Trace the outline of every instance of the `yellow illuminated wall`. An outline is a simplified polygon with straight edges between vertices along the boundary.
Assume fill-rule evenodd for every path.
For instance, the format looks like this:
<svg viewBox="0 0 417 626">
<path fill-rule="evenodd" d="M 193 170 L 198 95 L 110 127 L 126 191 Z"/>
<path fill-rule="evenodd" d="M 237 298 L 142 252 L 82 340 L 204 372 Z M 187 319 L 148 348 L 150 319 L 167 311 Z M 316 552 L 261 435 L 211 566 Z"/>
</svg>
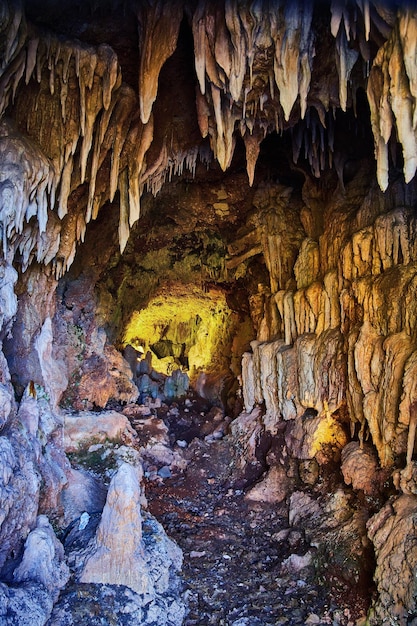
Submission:
<svg viewBox="0 0 417 626">
<path fill-rule="evenodd" d="M 176 283 L 177 284 L 166 285 L 162 291 L 151 298 L 146 308 L 133 313 L 125 330 L 123 341 L 124 345 L 130 344 L 137 348 L 141 347 L 146 353 L 153 346 L 171 349 L 172 355 L 159 357 L 152 351 L 152 365 L 155 370 L 169 374 L 173 368 L 178 366 L 181 354 L 188 362 L 189 375 L 192 380 L 200 371 L 212 371 L 224 369 L 226 360 L 230 358 L 230 346 L 234 329 L 234 317 L 226 302 L 225 294 L 219 290 L 204 291 L 198 287 Z"/>
</svg>

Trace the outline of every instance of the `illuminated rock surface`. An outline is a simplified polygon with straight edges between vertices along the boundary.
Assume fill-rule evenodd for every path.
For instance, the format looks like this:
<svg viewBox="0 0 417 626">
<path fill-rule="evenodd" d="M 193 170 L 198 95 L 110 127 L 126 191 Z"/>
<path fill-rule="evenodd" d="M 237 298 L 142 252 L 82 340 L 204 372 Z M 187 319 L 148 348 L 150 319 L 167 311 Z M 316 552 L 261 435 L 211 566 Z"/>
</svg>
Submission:
<svg viewBox="0 0 417 626">
<path fill-rule="evenodd" d="M 417 370 L 417 200 L 416 11 L 400 2 L 222 2 L 179 0 L 172 2 L 4 0 L 0 12 L 0 623 L 54 625 L 89 623 L 200 624 L 276 624 L 353 623 L 368 611 L 371 625 L 406 624 L 415 618 L 414 582 L 417 562 L 413 549 L 416 486 Z M 186 595 L 177 576 L 182 556 L 146 509 L 140 477 L 143 464 L 150 510 L 162 520 L 185 552 Z M 248 566 L 244 581 L 235 555 Z"/>
</svg>

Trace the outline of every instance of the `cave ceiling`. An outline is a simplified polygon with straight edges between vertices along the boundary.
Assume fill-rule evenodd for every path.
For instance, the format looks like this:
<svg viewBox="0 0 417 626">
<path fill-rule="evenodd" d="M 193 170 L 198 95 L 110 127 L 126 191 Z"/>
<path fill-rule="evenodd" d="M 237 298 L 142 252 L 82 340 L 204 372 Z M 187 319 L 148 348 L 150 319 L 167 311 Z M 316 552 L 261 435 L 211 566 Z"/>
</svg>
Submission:
<svg viewBox="0 0 417 626">
<path fill-rule="evenodd" d="M 85 238 L 86 228 L 109 202 L 118 214 L 118 238 L 121 252 L 125 249 L 131 229 L 141 214 L 141 199 L 148 193 L 156 196 L 164 184 L 173 179 L 193 180 L 210 176 L 220 181 L 222 172 L 246 170 L 249 187 L 258 175 L 272 175 L 288 184 L 297 183 L 297 173 L 318 179 L 331 168 L 342 182 L 347 162 L 362 152 L 374 153 L 379 186 L 385 191 L 392 171 L 403 170 L 406 183 L 414 177 L 417 161 L 415 97 L 417 92 L 415 69 L 416 16 L 411 7 L 381 2 L 219 2 L 178 0 L 168 4 L 161 2 L 2 2 L 1 19 L 0 155 L 9 162 L 2 175 L 3 204 L 13 194 L 15 210 L 2 209 L 3 244 L 11 258 L 18 256 L 23 270 L 34 260 L 52 265 L 56 277 L 62 276 L 73 263 L 76 247 Z"/>
</svg>

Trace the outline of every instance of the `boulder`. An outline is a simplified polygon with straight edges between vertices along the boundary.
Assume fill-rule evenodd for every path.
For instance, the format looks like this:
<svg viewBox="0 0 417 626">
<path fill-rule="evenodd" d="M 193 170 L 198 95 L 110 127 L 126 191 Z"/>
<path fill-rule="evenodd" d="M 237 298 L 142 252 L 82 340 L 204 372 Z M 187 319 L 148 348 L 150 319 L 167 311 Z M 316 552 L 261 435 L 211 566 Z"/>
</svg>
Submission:
<svg viewBox="0 0 417 626">
<path fill-rule="evenodd" d="M 362 510 L 358 510 L 355 504 L 352 493 L 341 486 L 334 491 L 316 498 L 305 492 L 299 491 L 292 494 L 289 500 L 289 520 L 290 526 L 302 529 L 306 538 L 316 550 L 315 560 L 318 568 L 324 563 L 323 574 L 327 575 L 330 568 L 334 576 L 353 586 L 369 584 L 370 580 L 370 572 L 373 565 L 370 544 L 366 534 L 366 517 Z"/>
<path fill-rule="evenodd" d="M 363 490 L 366 495 L 370 496 L 378 494 L 386 477 L 385 473 L 379 470 L 379 464 L 376 452 L 371 445 L 365 444 L 361 446 L 359 442 L 353 441 L 346 445 L 343 449 L 341 455 L 342 464 L 341 469 L 346 485 L 352 485 L 353 489 Z"/>
<path fill-rule="evenodd" d="M 315 458 L 320 465 L 339 455 L 341 449 L 347 444 L 347 436 L 341 424 L 328 411 L 324 414 L 317 415 L 311 414 L 306 411 L 304 415 L 295 419 L 288 423 L 285 434 L 285 441 L 290 455 L 301 460 L 306 460 Z"/>
<path fill-rule="evenodd" d="M 104 411 L 99 414 L 87 411 L 76 414 L 66 414 L 64 417 L 64 426 L 63 441 L 65 452 L 74 452 L 83 448 L 87 448 L 94 443 L 101 443 L 108 441 L 127 443 L 133 445 L 136 437 L 136 433 L 130 425 L 129 420 L 123 415 L 115 411 Z"/>
<path fill-rule="evenodd" d="M 270 445 L 271 435 L 265 431 L 262 409 L 257 406 L 249 413 L 243 412 L 236 419 L 231 422 L 230 427 L 231 436 L 234 442 L 237 476 L 236 474 L 235 486 L 238 488 L 244 488 L 258 480 L 265 471 L 267 467 L 266 460 L 266 455 Z"/>
<path fill-rule="evenodd" d="M 37 517 L 36 527 L 29 534 L 26 540 L 22 561 L 14 572 L 13 578 L 16 583 L 30 582 L 40 583 L 46 588 L 56 602 L 59 592 L 66 584 L 69 578 L 69 569 L 64 560 L 64 550 L 62 545 L 56 537 L 47 517 L 43 515 Z"/>
<path fill-rule="evenodd" d="M 79 382 L 77 390 L 77 406 L 91 408 L 94 406 L 104 408 L 110 399 L 116 400 L 124 403 L 135 402 L 139 394 L 138 390 L 132 379 L 132 373 L 129 364 L 115 348 L 106 345 L 103 350 L 103 354 L 95 353 L 90 356 L 84 361 L 81 369 Z"/>
<path fill-rule="evenodd" d="M 415 615 L 417 608 L 417 584 L 416 580 L 417 562 L 417 546 L 416 542 L 417 528 L 417 497 L 413 495 L 402 495 L 390 501 L 376 514 L 367 523 L 368 534 L 374 545 L 376 560 L 374 579 L 377 587 L 378 595 L 373 605 L 369 621 L 370 625 L 375 626 L 388 625 L 393 623 L 404 626 L 415 622 L 410 622 L 410 615 Z"/>
<path fill-rule="evenodd" d="M 13 626 L 28 626 L 28 616 L 30 616 L 30 626 L 44 626 L 47 622 L 53 607 L 53 600 L 47 589 L 41 583 L 26 582 L 17 587 L 10 587 L 0 582 L 0 624 L 7 626 L 13 624 Z"/>
<path fill-rule="evenodd" d="M 245 498 L 246 500 L 253 501 L 275 503 L 281 503 L 289 494 L 294 486 L 294 481 L 289 477 L 287 475 L 285 468 L 281 465 L 273 465 L 268 471 L 261 481 L 257 483 L 246 493 Z"/>
<path fill-rule="evenodd" d="M 0 437 L 0 569 L 13 551 L 18 551 L 27 535 L 36 523 L 41 479 L 37 470 L 40 448 L 39 443 L 28 436 L 25 430 L 16 429 L 12 431 L 9 438 Z"/>
</svg>

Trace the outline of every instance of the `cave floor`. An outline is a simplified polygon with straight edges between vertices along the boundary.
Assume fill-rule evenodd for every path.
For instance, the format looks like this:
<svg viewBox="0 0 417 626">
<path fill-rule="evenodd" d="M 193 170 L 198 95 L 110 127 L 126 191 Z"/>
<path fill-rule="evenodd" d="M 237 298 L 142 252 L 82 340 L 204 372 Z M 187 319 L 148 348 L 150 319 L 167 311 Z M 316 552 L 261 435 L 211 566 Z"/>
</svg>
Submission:
<svg viewBox="0 0 417 626">
<path fill-rule="evenodd" d="M 313 547 L 307 543 L 302 528 L 289 528 L 287 505 L 248 502 L 242 490 L 234 488 L 234 460 L 232 447 L 228 437 L 218 440 L 206 441 L 203 436 L 193 438 L 183 453 L 188 462 L 185 471 L 174 472 L 167 479 L 147 481 L 146 492 L 150 512 L 162 523 L 168 535 L 177 541 L 184 553 L 183 576 L 185 592 L 189 610 L 183 626 L 212 625 L 224 626 L 299 625 L 325 624 L 348 626 L 364 623 L 369 601 L 368 592 L 353 588 L 345 581 L 325 570 L 317 568 Z M 312 560 L 304 567 L 307 553 L 313 554 Z M 179 404 L 179 423 L 184 406 Z"/>
</svg>

